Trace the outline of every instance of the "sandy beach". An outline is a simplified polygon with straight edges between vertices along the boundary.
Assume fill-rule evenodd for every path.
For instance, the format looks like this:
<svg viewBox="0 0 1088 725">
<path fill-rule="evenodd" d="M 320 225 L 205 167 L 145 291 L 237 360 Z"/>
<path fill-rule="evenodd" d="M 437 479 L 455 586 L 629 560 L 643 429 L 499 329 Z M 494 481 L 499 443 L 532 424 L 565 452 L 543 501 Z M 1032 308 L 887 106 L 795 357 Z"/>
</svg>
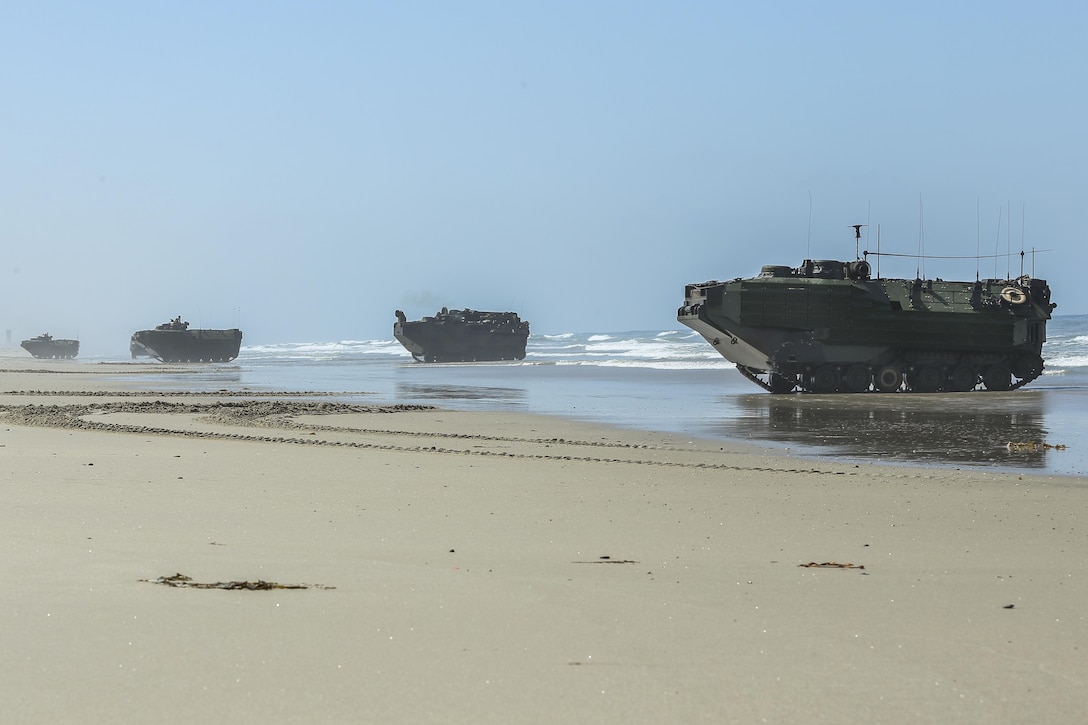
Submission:
<svg viewBox="0 0 1088 725">
<path fill-rule="evenodd" d="M 1088 487 L 1082 479 L 991 472 L 816 462 L 684 436 L 627 431 L 541 416 L 343 403 L 298 395 L 187 394 L 129 390 L 108 381 L 121 367 L 4 358 L 0 363 L 0 439 L 3 647 L 0 669 L 6 722 L 270 722 L 525 723 L 568 722 L 974 723 L 1077 722 L 1088 709 Z"/>
</svg>

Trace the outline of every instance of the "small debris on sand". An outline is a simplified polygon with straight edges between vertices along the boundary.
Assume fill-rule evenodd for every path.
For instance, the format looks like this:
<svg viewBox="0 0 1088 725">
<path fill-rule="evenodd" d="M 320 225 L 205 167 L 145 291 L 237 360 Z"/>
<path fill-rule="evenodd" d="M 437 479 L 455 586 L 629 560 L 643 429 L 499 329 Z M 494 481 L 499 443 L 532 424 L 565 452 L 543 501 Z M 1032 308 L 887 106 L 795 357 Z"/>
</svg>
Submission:
<svg viewBox="0 0 1088 725">
<path fill-rule="evenodd" d="M 160 577 L 154 580 L 139 580 L 146 582 L 177 588 L 216 589 L 231 590 L 246 590 L 250 591 L 284 589 L 335 589 L 335 587 L 323 585 L 295 584 L 283 584 L 261 580 L 253 581 L 237 581 L 206 583 L 194 581 L 190 576 L 179 573 L 173 575 Z"/>
</svg>

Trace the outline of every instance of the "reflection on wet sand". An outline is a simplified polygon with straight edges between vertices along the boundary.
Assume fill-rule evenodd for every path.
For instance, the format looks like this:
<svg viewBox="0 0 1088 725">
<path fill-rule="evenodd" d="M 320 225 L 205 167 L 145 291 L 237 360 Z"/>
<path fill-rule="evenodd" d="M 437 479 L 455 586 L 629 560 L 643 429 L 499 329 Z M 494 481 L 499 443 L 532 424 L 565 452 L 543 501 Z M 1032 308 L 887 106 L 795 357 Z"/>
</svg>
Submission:
<svg viewBox="0 0 1088 725">
<path fill-rule="evenodd" d="M 518 388 L 468 385 L 463 386 L 453 385 L 398 383 L 396 385 L 396 398 L 399 403 L 446 401 L 485 401 L 491 404 L 497 403 L 513 407 L 523 407 L 526 402 L 526 391 Z"/>
<path fill-rule="evenodd" d="M 180 365 L 172 365 L 169 369 L 144 375 L 138 382 L 147 387 L 166 390 L 183 390 L 199 392 L 215 391 L 221 389 L 236 389 L 242 386 L 243 380 L 241 369 L 237 366 L 225 367 L 199 367 L 194 365 L 190 369 Z"/>
<path fill-rule="evenodd" d="M 998 465 L 1032 469 L 1046 466 L 1046 455 L 1055 453 L 1042 444 L 1050 443 L 1043 395 L 1019 390 L 1012 393 L 975 393 L 942 395 L 872 394 L 826 396 L 812 395 L 743 395 L 730 399 L 737 412 L 711 425 L 716 435 L 771 441 L 797 447 L 812 447 L 816 453 L 891 460 L 905 463 Z M 1037 445 L 1015 445 L 1033 442 Z"/>
</svg>

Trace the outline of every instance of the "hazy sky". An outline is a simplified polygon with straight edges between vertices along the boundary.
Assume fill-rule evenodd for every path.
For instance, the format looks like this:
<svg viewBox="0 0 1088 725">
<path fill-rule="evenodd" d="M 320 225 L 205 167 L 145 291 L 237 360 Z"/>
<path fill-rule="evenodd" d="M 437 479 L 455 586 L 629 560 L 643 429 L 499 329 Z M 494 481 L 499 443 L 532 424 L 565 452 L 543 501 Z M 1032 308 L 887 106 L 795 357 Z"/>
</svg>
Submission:
<svg viewBox="0 0 1088 725">
<path fill-rule="evenodd" d="M 764 263 L 797 265 L 805 258 L 854 258 L 851 224 L 869 222 L 867 246 L 895 252 L 963 255 L 1039 247 L 1035 273 L 1050 281 L 1059 314 L 1088 313 L 1088 256 L 1081 231 L 1087 215 L 1088 6 L 1078 2 L 538 2 L 177 2 L 5 2 L 0 17 L 0 326 L 17 340 L 43 332 L 82 338 L 86 352 L 126 352 L 129 334 L 179 315 L 202 327 L 242 326 L 248 343 L 390 338 L 396 307 L 416 318 L 444 306 L 519 311 L 537 333 L 674 329 L 684 283 L 754 275 Z M 974 279 L 977 264 L 930 262 L 928 276 Z M 882 273 L 914 277 L 916 262 L 884 263 Z M 987 259 L 981 276 L 1005 276 L 1010 264 Z"/>
</svg>

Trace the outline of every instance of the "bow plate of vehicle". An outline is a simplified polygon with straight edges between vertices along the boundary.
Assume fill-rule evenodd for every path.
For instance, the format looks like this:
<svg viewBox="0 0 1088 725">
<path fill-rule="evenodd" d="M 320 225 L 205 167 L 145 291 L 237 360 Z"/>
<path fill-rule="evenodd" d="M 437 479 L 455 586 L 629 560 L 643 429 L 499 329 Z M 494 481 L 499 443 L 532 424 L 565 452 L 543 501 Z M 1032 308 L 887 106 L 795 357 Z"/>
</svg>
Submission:
<svg viewBox="0 0 1088 725">
<path fill-rule="evenodd" d="M 130 351 L 132 358 L 151 357 L 164 362 L 226 362 L 234 360 L 239 355 L 242 332 L 238 329 L 189 329 L 190 324 L 179 316 L 168 322 L 158 325 L 154 329 L 137 331 L 131 336 Z"/>
<path fill-rule="evenodd" d="M 834 260 L 805 260 L 800 267 L 765 265 L 758 276 L 686 285 L 684 302 L 677 315 L 678 321 L 698 332 L 745 377 L 774 394 L 798 391 L 817 393 L 970 391 L 980 387 L 994 392 L 1018 388 L 1036 379 L 1043 371 L 1042 345 L 1054 305 L 1047 281 L 1025 275 L 1012 279 L 980 279 L 964 282 L 924 279 L 874 278 L 867 257 L 850 262 Z"/>
<path fill-rule="evenodd" d="M 480 311 L 469 309 L 451 310 L 444 307 L 436 315 L 409 322 L 402 310 L 396 310 L 396 321 L 393 328 L 394 337 L 420 362 L 467 362 L 517 360 L 524 360 L 529 332 L 529 322 L 520 319 L 517 313 Z"/>
</svg>

